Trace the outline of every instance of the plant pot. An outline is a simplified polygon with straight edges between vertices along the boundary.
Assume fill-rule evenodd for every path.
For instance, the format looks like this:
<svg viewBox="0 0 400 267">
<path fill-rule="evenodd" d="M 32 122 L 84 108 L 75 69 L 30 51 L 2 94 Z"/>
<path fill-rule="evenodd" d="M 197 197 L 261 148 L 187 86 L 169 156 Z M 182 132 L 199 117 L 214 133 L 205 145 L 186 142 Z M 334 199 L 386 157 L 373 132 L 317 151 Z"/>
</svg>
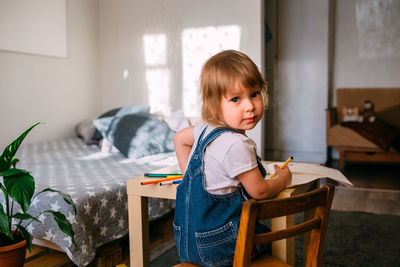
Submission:
<svg viewBox="0 0 400 267">
<path fill-rule="evenodd" d="M 24 240 L 17 243 L 11 245 L 0 247 L 0 266 L 10 266 L 21 267 L 24 265 L 26 252 L 26 240 Z"/>
</svg>

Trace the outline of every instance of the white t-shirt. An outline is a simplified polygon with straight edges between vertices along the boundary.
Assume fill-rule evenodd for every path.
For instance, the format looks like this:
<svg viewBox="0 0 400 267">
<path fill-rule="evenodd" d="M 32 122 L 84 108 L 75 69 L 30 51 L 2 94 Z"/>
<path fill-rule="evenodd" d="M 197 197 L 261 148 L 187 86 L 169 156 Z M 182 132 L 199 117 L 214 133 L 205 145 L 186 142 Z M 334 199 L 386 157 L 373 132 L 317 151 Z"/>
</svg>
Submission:
<svg viewBox="0 0 400 267">
<path fill-rule="evenodd" d="M 242 173 L 251 170 L 257 167 L 256 148 L 255 142 L 243 134 L 228 131 L 223 133 L 212 141 L 205 149 L 204 158 L 205 187 L 208 192 L 214 194 L 225 194 L 233 192 L 236 190 L 240 182 L 236 176 Z M 197 145 L 198 138 L 206 126 L 207 128 L 206 132 L 203 138 L 211 132 L 215 127 L 203 124 L 199 124 L 194 127 L 194 137 L 195 141 L 191 155 L 194 149 Z"/>
</svg>

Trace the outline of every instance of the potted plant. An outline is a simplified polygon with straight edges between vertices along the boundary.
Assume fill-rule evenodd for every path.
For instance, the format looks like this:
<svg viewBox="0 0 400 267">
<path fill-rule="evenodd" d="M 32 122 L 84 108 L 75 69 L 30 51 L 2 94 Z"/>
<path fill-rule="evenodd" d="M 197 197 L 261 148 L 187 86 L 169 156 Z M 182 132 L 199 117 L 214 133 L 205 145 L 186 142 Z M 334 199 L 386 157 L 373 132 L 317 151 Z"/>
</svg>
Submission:
<svg viewBox="0 0 400 267">
<path fill-rule="evenodd" d="M 26 247 L 31 251 L 32 245 L 32 237 L 26 229 L 27 226 L 34 221 L 41 222 L 38 218 L 41 214 L 46 213 L 52 215 L 60 230 L 70 237 L 75 247 L 77 246 L 74 237 L 75 234 L 73 230 L 72 225 L 61 212 L 50 210 L 41 211 L 36 217 L 27 212 L 33 200 L 39 195 L 45 192 L 56 192 L 71 206 L 76 214 L 76 208 L 70 196 L 58 190 L 47 188 L 35 194 L 35 181 L 28 171 L 16 168 L 18 160 L 14 157 L 20 145 L 28 133 L 36 126 L 41 123 L 39 122 L 30 127 L 17 138 L 12 143 L 6 147 L 0 157 L 0 176 L 3 178 L 0 182 L 0 187 L 4 197 L 0 197 L 5 202 L 0 202 L 0 266 L 12 266 L 17 265 L 2 264 L 1 259 L 10 257 L 4 255 L 2 251 L 7 250 L 11 247 L 19 247 L 19 251 L 24 254 L 18 256 L 22 258 L 22 266 L 24 262 Z M 15 208 L 16 204 L 20 206 L 18 210 Z M 13 254 L 17 254 L 15 251 Z"/>
</svg>

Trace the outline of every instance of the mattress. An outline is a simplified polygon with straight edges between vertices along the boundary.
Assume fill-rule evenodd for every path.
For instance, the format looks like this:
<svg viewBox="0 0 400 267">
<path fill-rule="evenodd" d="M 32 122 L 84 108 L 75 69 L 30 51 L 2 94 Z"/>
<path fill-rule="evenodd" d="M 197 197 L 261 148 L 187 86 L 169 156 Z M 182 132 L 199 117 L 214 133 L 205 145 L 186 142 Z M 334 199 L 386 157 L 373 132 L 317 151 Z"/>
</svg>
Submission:
<svg viewBox="0 0 400 267">
<path fill-rule="evenodd" d="M 174 152 L 158 154 L 134 160 L 127 158 L 118 152 L 112 153 L 103 153 L 97 145 L 88 146 L 84 144 L 82 140 L 77 138 L 28 144 L 22 147 L 16 156 L 20 161 L 17 167 L 30 171 L 36 182 L 35 193 L 48 187 L 59 190 L 71 196 L 77 208 L 76 217 L 70 208 L 57 193 L 47 192 L 38 196 L 27 212 L 37 216 L 40 211 L 48 209 L 57 210 L 65 214 L 74 227 L 75 237 L 78 248 L 74 247 L 69 237 L 59 230 L 52 218 L 47 215 L 40 215 L 41 223 L 33 222 L 26 227 L 34 237 L 50 241 L 65 251 L 72 261 L 79 266 L 84 266 L 90 263 L 95 257 L 96 248 L 104 244 L 124 236 L 128 233 L 128 215 L 126 185 L 126 180 L 144 173 L 168 166 L 178 164 Z M 174 200 L 149 198 L 149 220 L 155 219 L 164 215 L 173 209 L 175 204 Z"/>
</svg>

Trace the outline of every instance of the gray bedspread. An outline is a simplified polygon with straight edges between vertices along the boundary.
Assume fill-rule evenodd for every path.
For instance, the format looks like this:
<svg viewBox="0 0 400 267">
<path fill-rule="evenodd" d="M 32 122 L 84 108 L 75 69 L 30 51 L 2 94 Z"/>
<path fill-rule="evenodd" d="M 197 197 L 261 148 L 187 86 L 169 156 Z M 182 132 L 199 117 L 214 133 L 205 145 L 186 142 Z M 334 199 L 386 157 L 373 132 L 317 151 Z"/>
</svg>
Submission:
<svg viewBox="0 0 400 267">
<path fill-rule="evenodd" d="M 95 250 L 101 245 L 124 236 L 128 233 L 128 221 L 126 183 L 127 179 L 164 167 L 177 164 L 175 153 L 158 154 L 135 160 L 128 159 L 119 153 L 103 153 L 98 146 L 87 146 L 79 138 L 72 138 L 63 140 L 29 144 L 21 148 L 16 157 L 20 159 L 18 167 L 30 171 L 36 182 L 36 192 L 48 187 L 60 190 L 71 195 L 77 207 L 77 216 L 73 215 L 72 209 L 55 193 L 45 193 L 39 196 L 28 212 L 35 214 L 49 208 L 63 212 L 73 225 L 78 249 L 74 248 L 69 238 L 59 230 L 57 226 L 51 217 L 41 216 L 42 224 L 34 222 L 28 226 L 28 230 L 34 237 L 39 237 L 50 241 L 56 244 L 65 251 L 74 263 L 79 266 L 84 266 L 90 263 L 95 257 Z M 149 219 L 155 219 L 169 212 L 174 206 L 174 201 L 170 200 L 149 198 Z"/>
</svg>

